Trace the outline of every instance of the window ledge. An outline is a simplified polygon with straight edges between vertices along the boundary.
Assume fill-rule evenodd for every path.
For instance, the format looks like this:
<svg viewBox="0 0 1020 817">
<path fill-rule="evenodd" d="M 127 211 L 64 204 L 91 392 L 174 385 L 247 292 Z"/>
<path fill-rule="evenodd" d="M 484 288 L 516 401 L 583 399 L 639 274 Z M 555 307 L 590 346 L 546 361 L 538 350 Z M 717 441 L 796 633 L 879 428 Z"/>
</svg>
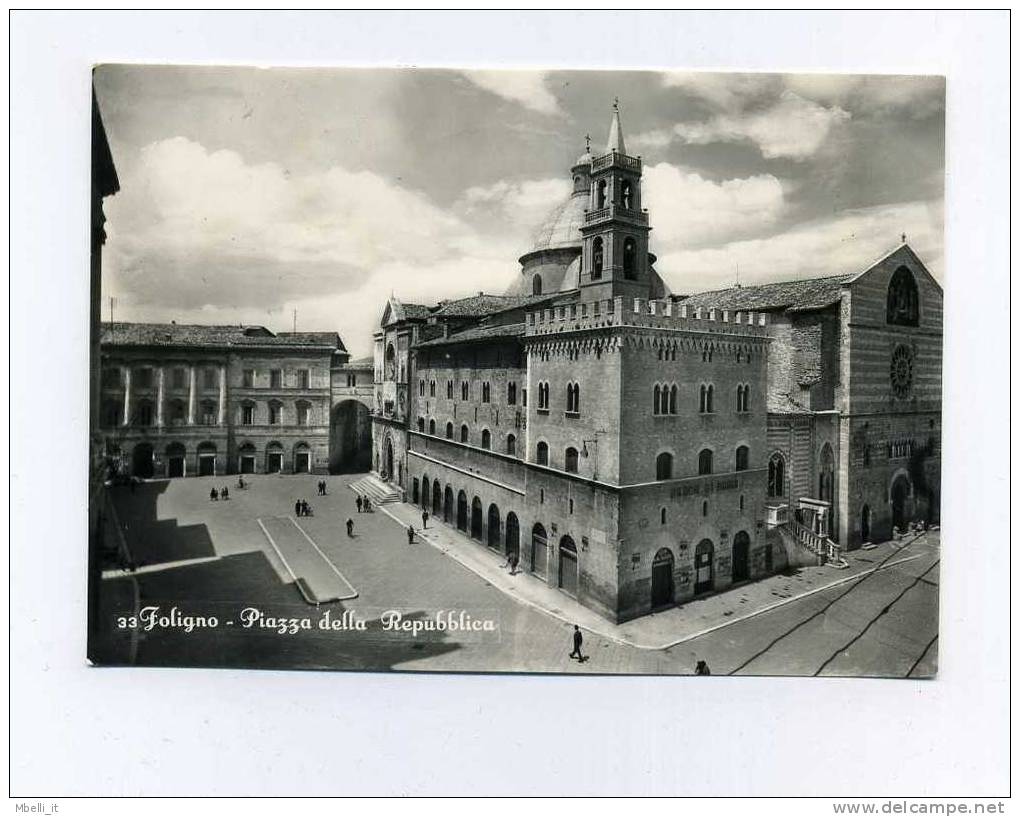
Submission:
<svg viewBox="0 0 1020 817">
<path fill-rule="evenodd" d="M 549 413 L 549 409 L 543 408 L 539 408 L 535 410 L 537 414 L 546 415 L 550 414 Z"/>
<path fill-rule="evenodd" d="M 565 418 L 576 419 L 580 417 L 580 412 L 573 412 L 567 411 L 563 413 Z"/>
</svg>

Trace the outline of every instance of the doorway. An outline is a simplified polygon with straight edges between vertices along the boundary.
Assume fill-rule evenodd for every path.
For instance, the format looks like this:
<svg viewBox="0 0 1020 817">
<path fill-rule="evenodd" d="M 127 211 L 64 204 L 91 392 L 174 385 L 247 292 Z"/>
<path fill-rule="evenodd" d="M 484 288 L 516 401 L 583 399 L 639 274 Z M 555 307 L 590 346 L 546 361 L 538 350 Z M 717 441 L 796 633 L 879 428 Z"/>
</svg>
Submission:
<svg viewBox="0 0 1020 817">
<path fill-rule="evenodd" d="M 310 473 L 310 451 L 306 449 L 299 449 L 295 451 L 294 473 Z"/>
<path fill-rule="evenodd" d="M 710 540 L 704 539 L 698 545 L 695 552 L 695 578 L 694 591 L 695 595 L 711 591 L 713 587 L 713 568 L 714 546 Z"/>
<path fill-rule="evenodd" d="M 674 565 L 674 558 L 672 552 L 667 548 L 662 548 L 656 553 L 653 561 L 652 570 L 651 605 L 653 610 L 671 606 L 674 602 L 674 581 L 673 577 Z"/>
<path fill-rule="evenodd" d="M 547 570 L 547 536 L 544 527 L 540 524 L 536 523 L 533 527 L 531 545 L 531 569 L 533 573 L 540 577 L 545 577 Z"/>
<path fill-rule="evenodd" d="M 908 505 L 910 486 L 908 478 L 901 475 L 894 481 L 891 492 L 892 516 L 893 525 L 901 531 L 906 530 L 909 522 Z"/>
<path fill-rule="evenodd" d="M 559 588 L 569 595 L 576 598 L 578 590 L 578 563 L 576 547 L 571 537 L 565 536 L 560 540 L 559 551 Z"/>
<path fill-rule="evenodd" d="M 147 443 L 140 443 L 134 447 L 132 457 L 132 475 L 145 479 L 151 478 L 154 473 L 154 454 L 152 446 Z"/>
<path fill-rule="evenodd" d="M 735 535 L 733 545 L 732 568 L 732 580 L 734 583 L 746 581 L 750 578 L 749 571 L 749 552 L 750 542 L 749 535 L 744 531 L 740 531 Z"/>
</svg>

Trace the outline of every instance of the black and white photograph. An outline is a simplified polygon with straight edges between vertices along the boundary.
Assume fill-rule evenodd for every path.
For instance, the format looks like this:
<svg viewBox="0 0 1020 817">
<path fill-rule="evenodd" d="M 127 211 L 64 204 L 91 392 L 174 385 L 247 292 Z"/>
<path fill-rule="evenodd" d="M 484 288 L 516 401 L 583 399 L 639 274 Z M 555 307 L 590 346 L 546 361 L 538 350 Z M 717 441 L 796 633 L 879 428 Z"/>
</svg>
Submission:
<svg viewBox="0 0 1020 817">
<path fill-rule="evenodd" d="M 983 813 L 1000 813 L 1008 791 L 1010 647 L 1010 346 L 1008 12 L 562 12 L 17 12 L 10 15 L 10 544 L 11 790 L 19 809 L 58 816 L 64 797 L 626 796 L 846 798 L 798 805 L 795 815 L 871 797 L 877 814 L 925 814 L 923 798 L 987 796 Z"/>
<path fill-rule="evenodd" d="M 91 660 L 113 664 L 429 671 L 814 675 L 930 677 L 937 673 L 940 530 L 945 82 L 942 77 L 559 71 L 345 70 L 103 65 L 94 70 L 94 134 L 93 607 Z"/>
</svg>

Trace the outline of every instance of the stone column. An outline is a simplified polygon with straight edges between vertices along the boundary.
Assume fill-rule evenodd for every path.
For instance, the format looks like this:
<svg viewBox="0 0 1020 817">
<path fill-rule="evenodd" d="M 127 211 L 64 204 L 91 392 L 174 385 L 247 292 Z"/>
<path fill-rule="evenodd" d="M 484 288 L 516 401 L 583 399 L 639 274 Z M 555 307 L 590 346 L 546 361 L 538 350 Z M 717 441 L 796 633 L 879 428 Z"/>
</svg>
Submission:
<svg viewBox="0 0 1020 817">
<path fill-rule="evenodd" d="M 195 425 L 196 393 L 196 370 L 194 365 L 189 367 L 189 391 L 188 412 L 187 419 L 188 425 Z"/>
<path fill-rule="evenodd" d="M 156 407 L 156 426 L 161 428 L 164 424 L 164 415 L 165 371 L 163 366 L 157 367 L 157 384 Z"/>
<path fill-rule="evenodd" d="M 130 366 L 122 366 L 124 392 L 123 411 L 123 416 L 122 425 L 126 426 L 130 424 L 131 412 L 130 404 L 131 390 L 131 374 L 132 370 Z"/>
<path fill-rule="evenodd" d="M 226 365 L 221 363 L 219 371 L 219 394 L 218 417 L 218 424 L 222 426 L 225 422 L 226 406 Z"/>
</svg>

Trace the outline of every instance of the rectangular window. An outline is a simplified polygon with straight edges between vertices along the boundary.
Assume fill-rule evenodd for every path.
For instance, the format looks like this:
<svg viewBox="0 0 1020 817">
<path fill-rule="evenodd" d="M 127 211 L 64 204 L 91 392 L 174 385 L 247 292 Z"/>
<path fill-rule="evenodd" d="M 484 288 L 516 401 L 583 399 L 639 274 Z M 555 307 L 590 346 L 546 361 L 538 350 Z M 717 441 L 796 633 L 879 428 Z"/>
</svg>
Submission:
<svg viewBox="0 0 1020 817">
<path fill-rule="evenodd" d="M 243 388 L 254 388 L 255 371 L 250 369 L 244 369 L 243 372 Z"/>
<path fill-rule="evenodd" d="M 255 407 L 252 405 L 242 406 L 242 424 L 247 426 L 254 425 L 255 419 Z"/>
<path fill-rule="evenodd" d="M 465 401 L 469 400 L 469 383 L 466 381 L 461 381 L 461 399 Z"/>
<path fill-rule="evenodd" d="M 304 426 L 308 425 L 309 411 L 309 406 L 306 404 L 298 404 L 296 417 L 298 426 Z"/>
<path fill-rule="evenodd" d="M 121 388 L 121 372 L 119 368 L 113 367 L 103 369 L 102 378 L 103 387 L 110 389 Z"/>
<path fill-rule="evenodd" d="M 305 369 L 306 370 L 299 370 L 297 374 L 298 388 L 303 389 L 309 389 L 309 371 Z"/>
<path fill-rule="evenodd" d="M 216 425 L 218 419 L 216 405 L 210 402 L 206 402 L 202 404 L 202 410 L 201 421 L 203 425 L 208 426 Z"/>
<path fill-rule="evenodd" d="M 517 384 L 514 382 L 509 382 L 507 388 L 507 405 L 516 405 L 517 393 Z"/>
<path fill-rule="evenodd" d="M 281 421 L 282 410 L 280 404 L 269 404 L 269 425 L 279 425 Z"/>
<path fill-rule="evenodd" d="M 152 368 L 141 368 L 135 371 L 135 381 L 137 386 L 141 388 L 149 388 L 152 384 Z"/>
<path fill-rule="evenodd" d="M 171 376 L 171 384 L 173 389 L 183 389 L 186 385 L 186 370 L 182 368 L 173 368 Z"/>
<path fill-rule="evenodd" d="M 211 368 L 206 368 L 203 372 L 203 387 L 206 389 L 212 389 L 216 387 L 217 375 L 216 370 Z"/>
<path fill-rule="evenodd" d="M 283 380 L 282 375 L 282 371 L 278 369 L 275 369 L 270 371 L 270 384 L 271 388 L 276 389 L 282 388 Z"/>
<path fill-rule="evenodd" d="M 522 400 L 522 406 L 527 408 L 527 397 L 528 395 L 527 388 L 522 388 L 521 392 Z"/>
<path fill-rule="evenodd" d="M 447 399 L 453 399 L 453 381 L 448 379 L 447 384 Z"/>
</svg>

